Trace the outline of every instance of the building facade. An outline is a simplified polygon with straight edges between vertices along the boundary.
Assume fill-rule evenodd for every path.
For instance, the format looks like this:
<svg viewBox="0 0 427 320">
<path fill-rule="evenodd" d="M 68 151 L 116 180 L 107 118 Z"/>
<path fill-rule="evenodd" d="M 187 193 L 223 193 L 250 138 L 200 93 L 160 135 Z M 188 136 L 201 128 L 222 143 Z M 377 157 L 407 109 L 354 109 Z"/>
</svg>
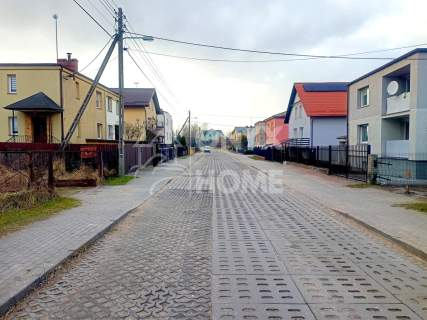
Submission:
<svg viewBox="0 0 427 320">
<path fill-rule="evenodd" d="M 259 121 L 255 123 L 255 146 L 257 147 L 261 147 L 265 145 L 266 143 L 266 123 L 263 121 Z"/>
<path fill-rule="evenodd" d="M 33 63 L 29 64 L 7 63 L 0 64 L 0 141 L 31 143 L 60 143 L 68 131 L 91 85 L 93 80 L 78 72 L 78 61 L 69 55 L 68 59 L 61 59 L 56 63 Z M 119 100 L 119 96 L 113 91 L 99 83 L 71 139 L 71 143 L 85 143 L 89 140 L 98 139 L 106 139 L 108 135 L 106 103 L 107 100 L 114 104 Z"/>
<path fill-rule="evenodd" d="M 214 147 L 221 147 L 224 141 L 224 135 L 222 131 L 223 130 L 208 129 L 210 130 L 203 130 L 201 133 L 200 141 L 202 145 L 208 145 Z"/>
<path fill-rule="evenodd" d="M 255 146 L 255 144 L 256 130 L 254 126 L 248 126 L 247 129 L 247 149 L 249 150 L 253 150 Z"/>
<path fill-rule="evenodd" d="M 230 141 L 234 150 L 239 151 L 245 148 L 247 148 L 247 144 L 246 147 L 243 142 L 244 142 L 245 138 L 247 139 L 247 128 L 245 127 L 234 127 L 233 131 L 230 134 Z"/>
<path fill-rule="evenodd" d="M 265 143 L 268 145 L 278 145 L 287 140 L 288 138 L 288 124 L 284 124 L 285 115 L 285 111 L 274 115 L 264 120 L 265 124 L 265 134 L 266 138 Z"/>
<path fill-rule="evenodd" d="M 162 113 L 155 88 L 126 88 L 123 90 L 124 110 L 124 114 L 125 130 L 124 137 L 126 140 L 139 141 L 148 141 L 156 140 L 158 125 L 157 117 Z M 117 93 L 119 89 L 112 89 Z"/>
<path fill-rule="evenodd" d="M 427 160 L 427 49 L 420 48 L 414 50 L 351 82 L 349 86 L 349 108 L 348 127 L 350 144 L 370 144 L 372 153 L 389 157 L 404 158 L 412 160 Z"/>
<path fill-rule="evenodd" d="M 173 123 L 172 116 L 167 112 L 163 110 L 162 110 L 160 114 L 157 115 L 157 120 L 158 136 L 159 136 L 162 143 L 166 145 L 172 145 L 174 140 L 173 133 Z"/>
<path fill-rule="evenodd" d="M 317 146 L 338 145 L 338 139 L 347 135 L 347 83 L 336 82 L 338 83 L 295 83 L 293 87 L 285 117 L 285 121 L 289 126 L 289 142 L 313 146 Z"/>
</svg>

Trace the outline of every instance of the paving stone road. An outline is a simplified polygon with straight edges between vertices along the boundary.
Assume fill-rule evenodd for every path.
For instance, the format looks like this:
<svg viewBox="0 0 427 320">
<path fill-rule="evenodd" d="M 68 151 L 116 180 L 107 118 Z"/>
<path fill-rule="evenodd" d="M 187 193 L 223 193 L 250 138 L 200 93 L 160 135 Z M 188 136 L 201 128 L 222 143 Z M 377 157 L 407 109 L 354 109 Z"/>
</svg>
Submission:
<svg viewBox="0 0 427 320">
<path fill-rule="evenodd" d="M 137 210 L 49 281 L 17 305 L 6 318 L 98 319 L 353 319 L 427 319 L 427 270 L 422 263 L 396 249 L 386 241 L 346 223 L 319 203 L 287 187 L 280 191 L 262 185 L 267 177 L 220 151 L 203 156 L 186 172 L 172 181 Z M 258 185 L 262 188 L 247 188 Z"/>
</svg>

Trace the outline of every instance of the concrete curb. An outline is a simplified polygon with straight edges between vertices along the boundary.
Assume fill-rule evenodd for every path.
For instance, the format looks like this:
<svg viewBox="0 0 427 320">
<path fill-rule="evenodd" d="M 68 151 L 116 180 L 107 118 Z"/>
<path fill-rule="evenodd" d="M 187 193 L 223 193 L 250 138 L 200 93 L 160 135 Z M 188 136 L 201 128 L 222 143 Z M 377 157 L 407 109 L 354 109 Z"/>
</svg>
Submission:
<svg viewBox="0 0 427 320">
<path fill-rule="evenodd" d="M 64 259 L 60 260 L 42 274 L 36 278 L 29 284 L 11 297 L 4 303 L 0 305 L 0 317 L 6 315 L 15 305 L 43 283 L 63 265 L 88 248 L 116 226 L 120 222 L 130 214 L 135 211 L 140 207 L 148 200 L 155 195 L 164 189 L 175 177 L 171 177 L 161 188 L 134 207 L 126 211 L 101 230 L 88 240 L 80 245 L 79 247 L 69 252 Z M 197 157 L 194 162 L 195 164 L 201 157 Z M 189 165 L 188 165 L 185 170 L 189 170 Z"/>
<path fill-rule="evenodd" d="M 394 237 L 387 233 L 359 219 L 348 213 L 338 210 L 339 209 L 330 208 L 330 209 L 346 218 L 351 220 L 361 226 L 370 230 L 391 241 L 402 249 L 410 253 L 427 262 L 427 252 L 417 248 L 414 246 Z"/>
</svg>

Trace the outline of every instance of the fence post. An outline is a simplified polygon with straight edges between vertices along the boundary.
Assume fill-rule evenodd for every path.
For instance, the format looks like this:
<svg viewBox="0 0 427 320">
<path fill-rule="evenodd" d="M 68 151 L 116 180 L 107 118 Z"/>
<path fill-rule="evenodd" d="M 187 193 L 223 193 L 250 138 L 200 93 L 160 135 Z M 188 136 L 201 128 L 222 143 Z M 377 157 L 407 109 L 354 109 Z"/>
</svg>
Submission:
<svg viewBox="0 0 427 320">
<path fill-rule="evenodd" d="M 33 155 L 32 151 L 29 151 L 28 153 L 29 157 L 28 172 L 28 174 L 29 178 L 27 188 L 30 189 L 33 183 L 35 178 L 34 176 L 33 159 Z"/>
<path fill-rule="evenodd" d="M 331 175 L 332 173 L 332 147 L 330 144 L 328 147 L 328 166 L 329 170 L 328 171 L 328 175 Z"/>
<path fill-rule="evenodd" d="M 345 163 L 346 177 L 348 180 L 349 176 L 349 169 L 350 171 L 349 164 L 349 146 L 347 143 L 345 146 Z"/>
<path fill-rule="evenodd" d="M 48 189 L 50 193 L 53 193 L 54 189 L 54 179 L 53 160 L 53 152 L 49 152 L 48 163 Z"/>
<path fill-rule="evenodd" d="M 98 152 L 98 173 L 100 178 L 104 177 L 103 176 L 103 151 L 101 150 L 99 151 Z"/>
</svg>

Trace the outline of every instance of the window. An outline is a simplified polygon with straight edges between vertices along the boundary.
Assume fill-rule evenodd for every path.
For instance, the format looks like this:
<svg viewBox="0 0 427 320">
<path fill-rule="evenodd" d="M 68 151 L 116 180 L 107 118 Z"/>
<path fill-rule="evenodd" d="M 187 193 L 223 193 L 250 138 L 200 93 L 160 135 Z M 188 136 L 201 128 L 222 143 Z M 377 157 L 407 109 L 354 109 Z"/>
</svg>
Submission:
<svg viewBox="0 0 427 320">
<path fill-rule="evenodd" d="M 75 82 L 75 83 L 76 99 L 80 99 L 80 87 L 79 82 Z"/>
<path fill-rule="evenodd" d="M 294 117 L 296 120 L 298 116 L 298 105 L 296 105 L 295 107 L 294 114 L 295 112 Z"/>
<path fill-rule="evenodd" d="M 102 93 L 98 91 L 96 93 L 96 107 L 97 109 L 101 109 L 102 107 Z"/>
<path fill-rule="evenodd" d="M 114 132 L 114 126 L 112 125 L 108 125 L 108 139 L 113 140 L 114 140 L 115 135 Z"/>
<path fill-rule="evenodd" d="M 18 135 L 18 125 L 17 118 L 16 116 L 14 117 L 10 117 L 8 118 L 9 128 L 9 136 Z"/>
<path fill-rule="evenodd" d="M 112 112 L 112 99 L 111 97 L 107 97 L 107 108 L 108 112 Z"/>
<path fill-rule="evenodd" d="M 97 137 L 98 139 L 102 139 L 103 137 L 103 125 L 101 123 L 97 123 Z"/>
<path fill-rule="evenodd" d="M 369 89 L 369 87 L 365 87 L 358 90 L 358 106 L 361 107 L 365 107 L 369 106 L 370 102 Z"/>
<path fill-rule="evenodd" d="M 304 128 L 302 127 L 299 128 L 300 138 L 303 138 L 304 132 Z"/>
<path fill-rule="evenodd" d="M 115 101 L 116 109 L 116 114 L 119 115 L 120 115 L 120 105 L 119 101 Z"/>
<path fill-rule="evenodd" d="M 368 124 L 358 125 L 358 138 L 359 144 L 367 144 L 368 142 L 369 137 L 368 136 Z"/>
<path fill-rule="evenodd" d="M 15 74 L 11 74 L 7 76 L 8 80 L 8 93 L 11 94 L 15 94 L 17 91 L 17 85 L 16 76 Z"/>
<path fill-rule="evenodd" d="M 297 138 L 297 134 L 298 134 L 297 128 L 294 128 L 293 131 L 293 137 L 296 138 Z"/>
</svg>

